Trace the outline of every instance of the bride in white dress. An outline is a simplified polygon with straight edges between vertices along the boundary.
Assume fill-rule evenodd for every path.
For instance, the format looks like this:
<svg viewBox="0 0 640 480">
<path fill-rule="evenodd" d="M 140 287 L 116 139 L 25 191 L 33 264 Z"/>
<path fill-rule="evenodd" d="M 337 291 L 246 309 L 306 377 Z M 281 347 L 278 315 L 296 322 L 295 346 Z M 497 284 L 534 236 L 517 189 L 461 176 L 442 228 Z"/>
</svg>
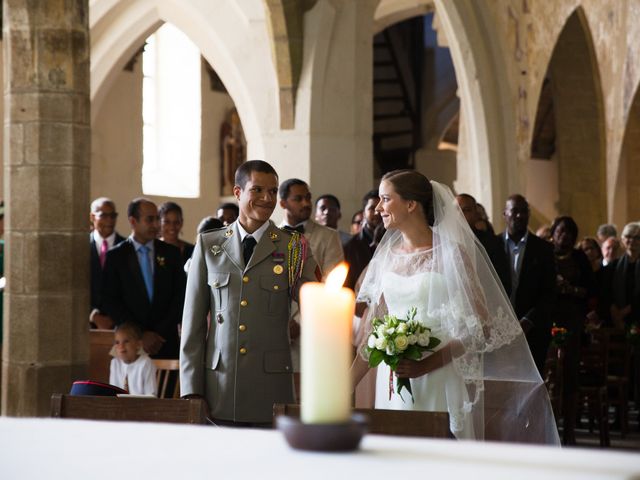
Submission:
<svg viewBox="0 0 640 480">
<path fill-rule="evenodd" d="M 546 390 L 534 364 L 523 333 L 485 252 L 468 226 L 448 188 L 414 171 L 404 170 L 387 173 L 379 186 L 380 202 L 377 207 L 387 230 L 369 266 L 358 295 L 358 302 L 366 302 L 368 315 L 363 319 L 370 329 L 371 319 L 389 313 L 404 319 L 412 306 L 417 309 L 416 319 L 431 329 L 431 335 L 442 341 L 436 349 L 419 360 L 402 360 L 393 373 L 384 362 L 378 366 L 375 394 L 375 408 L 449 412 L 451 432 L 459 439 L 484 439 L 559 444 L 555 422 Z M 368 370 L 366 359 L 358 355 L 351 369 L 355 386 Z M 404 399 L 397 394 L 394 376 L 410 379 L 413 395 L 403 394 Z M 366 332 L 360 351 L 366 358 Z"/>
</svg>

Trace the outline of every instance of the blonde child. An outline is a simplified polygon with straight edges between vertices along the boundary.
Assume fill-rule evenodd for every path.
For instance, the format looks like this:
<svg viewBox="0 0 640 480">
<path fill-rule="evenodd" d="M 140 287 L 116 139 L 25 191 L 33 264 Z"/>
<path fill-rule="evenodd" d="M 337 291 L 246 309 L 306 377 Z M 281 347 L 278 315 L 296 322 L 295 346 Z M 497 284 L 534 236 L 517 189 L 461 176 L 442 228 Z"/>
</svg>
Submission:
<svg viewBox="0 0 640 480">
<path fill-rule="evenodd" d="M 131 394 L 157 396 L 156 369 L 152 361 L 142 347 L 142 331 L 137 325 L 130 323 L 124 323 L 116 327 L 113 347 L 111 353 L 114 357 L 111 362 L 110 369 L 110 384 L 117 386 L 126 390 Z"/>
</svg>

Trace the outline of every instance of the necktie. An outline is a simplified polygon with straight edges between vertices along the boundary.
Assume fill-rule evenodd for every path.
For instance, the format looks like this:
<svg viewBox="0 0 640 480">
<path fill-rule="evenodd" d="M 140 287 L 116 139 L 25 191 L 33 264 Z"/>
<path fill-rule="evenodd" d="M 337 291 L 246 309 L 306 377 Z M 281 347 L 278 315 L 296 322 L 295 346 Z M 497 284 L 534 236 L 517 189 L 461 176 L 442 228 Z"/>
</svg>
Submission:
<svg viewBox="0 0 640 480">
<path fill-rule="evenodd" d="M 139 261 L 145 285 L 148 295 L 150 301 L 154 300 L 153 299 L 153 277 L 152 268 L 149 259 L 149 248 L 144 245 L 138 248 Z"/>
<path fill-rule="evenodd" d="M 99 257 L 101 268 L 104 268 L 105 260 L 106 262 L 106 256 L 108 249 L 108 243 L 106 239 L 104 239 L 101 245 L 100 252 L 100 257 Z"/>
<path fill-rule="evenodd" d="M 251 257 L 255 246 L 257 242 L 252 236 L 247 235 L 243 240 L 243 255 L 245 266 L 248 265 L 249 261 Z"/>
<path fill-rule="evenodd" d="M 293 227 L 286 225 L 283 228 L 288 231 L 294 233 L 292 232 L 297 232 L 301 234 L 304 234 L 305 229 L 303 224 L 296 225 L 298 226 Z"/>
<path fill-rule="evenodd" d="M 129 392 L 129 389 L 128 376 L 126 373 L 125 375 L 123 389 Z"/>
</svg>

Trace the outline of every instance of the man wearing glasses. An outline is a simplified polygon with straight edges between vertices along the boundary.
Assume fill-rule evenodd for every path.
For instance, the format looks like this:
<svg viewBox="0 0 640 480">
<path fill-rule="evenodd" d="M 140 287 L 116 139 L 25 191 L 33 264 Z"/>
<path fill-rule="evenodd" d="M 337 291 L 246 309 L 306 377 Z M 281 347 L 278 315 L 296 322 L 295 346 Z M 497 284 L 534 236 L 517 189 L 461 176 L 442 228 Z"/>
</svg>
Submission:
<svg viewBox="0 0 640 480">
<path fill-rule="evenodd" d="M 90 219 L 93 229 L 90 235 L 91 296 L 90 322 L 92 326 L 103 329 L 112 329 L 115 322 L 107 315 L 101 312 L 101 303 L 102 275 L 107 253 L 109 249 L 125 240 L 125 238 L 118 234 L 115 229 L 118 214 L 114 202 L 106 197 L 101 197 L 94 200 L 91 205 Z"/>
</svg>

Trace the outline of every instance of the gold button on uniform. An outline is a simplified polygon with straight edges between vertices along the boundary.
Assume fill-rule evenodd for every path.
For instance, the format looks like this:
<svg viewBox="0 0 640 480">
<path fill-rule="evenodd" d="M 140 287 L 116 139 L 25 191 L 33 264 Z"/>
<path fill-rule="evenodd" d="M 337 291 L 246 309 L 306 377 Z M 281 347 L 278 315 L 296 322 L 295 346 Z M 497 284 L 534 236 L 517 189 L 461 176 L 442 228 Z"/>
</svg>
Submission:
<svg viewBox="0 0 640 480">
<path fill-rule="evenodd" d="M 279 290 L 279 286 L 278 285 L 274 285 L 273 288 L 275 290 Z"/>
<path fill-rule="evenodd" d="M 249 282 L 249 278 L 248 276 L 244 276 L 242 279 L 242 280 L 244 283 L 248 283 Z"/>
<path fill-rule="evenodd" d="M 241 306 L 244 307 L 248 305 L 248 302 L 246 300 L 242 300 L 240 303 Z"/>
<path fill-rule="evenodd" d="M 242 332 L 244 332 L 246 329 L 247 328 L 246 325 L 242 324 L 239 325 L 239 330 Z"/>
<path fill-rule="evenodd" d="M 239 351 L 240 354 L 245 355 L 247 353 L 247 349 L 245 347 L 241 347 Z"/>
<path fill-rule="evenodd" d="M 217 287 L 216 288 L 220 286 L 218 285 L 220 285 L 218 281 L 216 281 L 213 283 L 213 287 Z"/>
</svg>

